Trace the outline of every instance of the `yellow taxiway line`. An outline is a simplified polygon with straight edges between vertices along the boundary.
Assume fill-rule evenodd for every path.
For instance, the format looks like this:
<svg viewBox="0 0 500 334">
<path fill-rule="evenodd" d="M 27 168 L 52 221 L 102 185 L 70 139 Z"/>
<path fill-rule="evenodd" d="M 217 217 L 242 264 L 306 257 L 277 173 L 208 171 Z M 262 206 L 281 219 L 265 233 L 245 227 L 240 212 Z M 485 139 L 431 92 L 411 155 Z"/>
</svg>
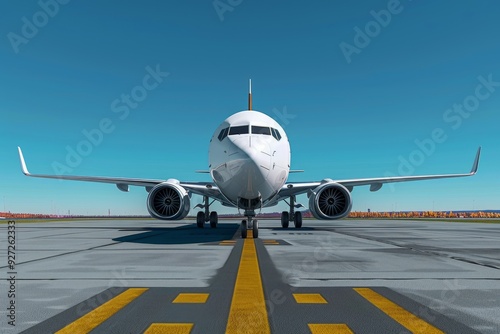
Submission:
<svg viewBox="0 0 500 334">
<path fill-rule="evenodd" d="M 194 324 L 190 323 L 153 323 L 143 334 L 189 334 L 193 328 Z"/>
<path fill-rule="evenodd" d="M 308 326 L 312 334 L 353 334 L 353 332 L 347 325 L 343 324 L 308 324 Z"/>
<path fill-rule="evenodd" d="M 147 288 L 130 288 L 83 316 L 55 333 L 58 334 L 80 334 L 87 333 L 91 331 L 124 307 L 148 290 Z"/>
<path fill-rule="evenodd" d="M 227 334 L 240 333 L 249 333 L 269 334 L 270 330 L 263 289 L 258 260 L 255 245 L 255 240 L 251 238 L 250 230 L 247 237 L 244 241 L 239 267 L 234 289 L 226 331 Z"/>
<path fill-rule="evenodd" d="M 413 333 L 432 334 L 439 334 L 444 333 L 435 327 L 414 315 L 371 289 L 367 288 L 355 288 L 354 290 L 390 317 Z"/>
</svg>

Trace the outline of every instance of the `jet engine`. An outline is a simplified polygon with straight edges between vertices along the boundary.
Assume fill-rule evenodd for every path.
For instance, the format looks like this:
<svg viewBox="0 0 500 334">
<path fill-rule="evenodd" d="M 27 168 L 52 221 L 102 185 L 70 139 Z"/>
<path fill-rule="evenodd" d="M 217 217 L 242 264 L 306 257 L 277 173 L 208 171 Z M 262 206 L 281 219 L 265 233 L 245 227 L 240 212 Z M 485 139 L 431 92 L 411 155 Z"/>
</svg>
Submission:
<svg viewBox="0 0 500 334">
<path fill-rule="evenodd" d="M 190 209 L 190 200 L 188 192 L 183 187 L 178 184 L 179 182 L 175 180 L 169 180 L 153 187 L 149 193 L 147 200 L 147 208 L 151 216 L 157 219 L 166 220 L 180 220 L 186 217 Z"/>
<path fill-rule="evenodd" d="M 352 202 L 350 193 L 348 189 L 342 185 L 334 182 L 330 180 L 325 182 L 313 190 L 309 197 L 309 208 L 311 212 L 316 219 L 331 220 L 343 218 L 350 213 L 352 206 Z"/>
</svg>

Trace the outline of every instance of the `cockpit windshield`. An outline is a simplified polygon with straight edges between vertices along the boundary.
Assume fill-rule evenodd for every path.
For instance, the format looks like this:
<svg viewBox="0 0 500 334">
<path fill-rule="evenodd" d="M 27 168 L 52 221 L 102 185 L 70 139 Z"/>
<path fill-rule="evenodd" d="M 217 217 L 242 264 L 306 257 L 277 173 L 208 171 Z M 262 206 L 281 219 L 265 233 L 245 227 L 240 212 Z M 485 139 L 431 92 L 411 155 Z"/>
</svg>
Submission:
<svg viewBox="0 0 500 334">
<path fill-rule="evenodd" d="M 219 141 L 221 141 L 225 138 L 226 138 L 228 134 L 229 128 L 225 128 L 223 129 L 222 129 L 218 137 Z"/>
<path fill-rule="evenodd" d="M 278 141 L 282 140 L 281 139 L 281 135 L 279 131 L 277 129 L 271 128 L 273 137 Z"/>
<path fill-rule="evenodd" d="M 223 140 L 229 135 L 235 135 L 250 134 L 250 125 L 243 125 L 241 126 L 232 126 L 228 128 L 225 128 L 221 130 L 218 136 L 219 141 Z M 273 136 L 277 141 L 281 141 L 281 135 L 277 129 L 263 126 L 251 125 L 251 133 L 257 135 L 266 135 Z"/>
<path fill-rule="evenodd" d="M 248 134 L 249 132 L 249 126 L 247 125 L 243 125 L 245 126 L 238 126 L 230 127 L 229 131 L 229 135 L 235 135 Z"/>
<path fill-rule="evenodd" d="M 269 127 L 255 126 L 253 124 L 252 129 L 252 134 L 270 135 L 271 135 L 271 132 Z"/>
</svg>

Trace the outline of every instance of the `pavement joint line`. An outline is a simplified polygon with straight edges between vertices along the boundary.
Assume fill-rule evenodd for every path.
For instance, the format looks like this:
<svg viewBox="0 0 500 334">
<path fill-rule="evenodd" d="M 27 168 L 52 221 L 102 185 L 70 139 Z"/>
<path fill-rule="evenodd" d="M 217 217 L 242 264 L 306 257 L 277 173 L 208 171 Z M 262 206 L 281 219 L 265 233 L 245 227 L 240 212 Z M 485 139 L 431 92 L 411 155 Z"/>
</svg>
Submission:
<svg viewBox="0 0 500 334">
<path fill-rule="evenodd" d="M 145 334 L 189 334 L 194 326 L 194 324 L 190 323 L 152 323 L 144 333 Z"/>
<path fill-rule="evenodd" d="M 88 333 L 126 306 L 149 289 L 147 288 L 130 288 L 103 304 L 56 332 L 56 334 Z"/>
<path fill-rule="evenodd" d="M 432 250 L 419 249 L 414 247 L 402 245 L 396 242 L 392 241 L 385 240 L 381 240 L 375 237 L 360 235 L 350 232 L 341 232 L 336 229 L 333 229 L 332 232 L 353 237 L 381 243 L 409 250 L 423 255 L 432 256 L 436 256 L 448 258 L 457 261 L 471 264 L 490 268 L 500 270 L 500 267 L 479 262 L 476 261 L 453 256 L 443 253 L 443 249 Z"/>
<path fill-rule="evenodd" d="M 84 249 L 77 250 L 68 252 L 45 257 L 43 258 L 35 259 L 17 263 L 17 267 L 24 264 L 36 262 L 54 258 L 62 256 L 69 255 L 73 254 L 87 251 L 96 250 L 100 248 L 111 246 L 122 243 L 125 241 L 117 241 L 103 245 L 100 245 Z M 132 240 L 134 241 L 143 239 L 153 237 L 158 235 L 168 233 L 164 231 L 152 235 L 146 236 L 145 236 L 134 239 Z M 0 269 L 3 269 L 9 267 L 7 266 L 0 266 Z M 126 241 L 129 242 L 131 241 Z"/>
<path fill-rule="evenodd" d="M 430 334 L 438 334 L 445 333 L 398 305 L 386 298 L 369 288 L 354 288 L 355 291 L 379 309 L 401 325 L 413 333 Z"/>
<path fill-rule="evenodd" d="M 308 326 L 312 334 L 354 334 L 354 332 L 345 324 L 308 324 Z"/>
<path fill-rule="evenodd" d="M 262 281 L 255 244 L 255 239 L 247 237 L 244 241 L 236 280 L 234 284 L 234 288 L 226 330 L 226 334 L 244 333 L 249 334 L 253 333 L 260 334 L 271 334 L 264 294 Z M 249 230 L 248 235 L 253 231 Z"/>
</svg>

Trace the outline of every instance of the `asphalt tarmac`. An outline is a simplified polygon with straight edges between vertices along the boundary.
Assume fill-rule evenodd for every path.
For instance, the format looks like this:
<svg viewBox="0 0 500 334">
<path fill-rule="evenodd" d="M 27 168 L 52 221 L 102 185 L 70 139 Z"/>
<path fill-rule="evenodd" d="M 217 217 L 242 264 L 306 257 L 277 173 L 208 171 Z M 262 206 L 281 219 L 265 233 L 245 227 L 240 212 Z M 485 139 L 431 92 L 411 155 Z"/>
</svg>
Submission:
<svg viewBox="0 0 500 334">
<path fill-rule="evenodd" d="M 0 333 L 7 333 L 338 333 L 500 333 L 500 224 L 381 220 L 346 220 L 326 222 L 305 219 L 302 229 L 281 229 L 279 221 L 260 220 L 259 239 L 241 239 L 238 220 L 221 221 L 216 229 L 197 229 L 194 221 L 167 222 L 144 220 L 115 219 L 33 223 L 15 222 L 15 268 L 8 268 L 8 224 L 0 224 Z M 9 325 L 9 308 L 13 300 L 15 304 L 15 326 Z M 14 287 L 15 297 L 8 296 Z"/>
</svg>

